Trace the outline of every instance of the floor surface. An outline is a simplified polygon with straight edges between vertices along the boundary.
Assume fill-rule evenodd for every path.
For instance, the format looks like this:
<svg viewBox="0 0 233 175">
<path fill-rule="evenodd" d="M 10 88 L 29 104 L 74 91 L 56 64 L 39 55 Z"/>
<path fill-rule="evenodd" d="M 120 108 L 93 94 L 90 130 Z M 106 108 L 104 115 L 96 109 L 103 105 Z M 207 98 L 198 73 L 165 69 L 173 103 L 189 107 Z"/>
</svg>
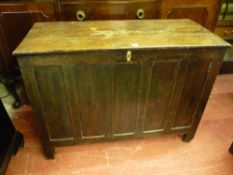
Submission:
<svg viewBox="0 0 233 175">
<path fill-rule="evenodd" d="M 38 134 L 35 127 L 35 122 L 30 107 L 23 107 L 13 112 L 15 127 L 25 135 L 25 147 L 18 152 L 12 159 L 7 170 L 7 175 L 101 175 L 233 175 L 233 155 L 228 154 L 228 149 L 233 139 L 233 74 L 229 75 L 220 75 L 217 79 L 196 135 L 193 141 L 189 143 L 183 143 L 178 135 L 160 137 L 148 139 L 142 139 L 126 141 L 121 141 L 109 143 L 101 143 L 77 146 L 56 148 L 56 160 L 46 160 L 43 155 Z"/>
</svg>

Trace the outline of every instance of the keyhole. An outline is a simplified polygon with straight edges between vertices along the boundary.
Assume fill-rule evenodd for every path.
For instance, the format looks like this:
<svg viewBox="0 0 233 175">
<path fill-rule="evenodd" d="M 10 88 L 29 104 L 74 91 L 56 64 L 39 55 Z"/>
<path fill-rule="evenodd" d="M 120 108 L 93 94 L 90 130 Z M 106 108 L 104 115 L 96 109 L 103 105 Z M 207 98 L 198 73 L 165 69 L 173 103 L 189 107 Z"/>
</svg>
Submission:
<svg viewBox="0 0 233 175">
<path fill-rule="evenodd" d="M 131 62 L 132 52 L 131 51 L 127 51 L 127 55 L 126 58 L 127 62 Z"/>
</svg>

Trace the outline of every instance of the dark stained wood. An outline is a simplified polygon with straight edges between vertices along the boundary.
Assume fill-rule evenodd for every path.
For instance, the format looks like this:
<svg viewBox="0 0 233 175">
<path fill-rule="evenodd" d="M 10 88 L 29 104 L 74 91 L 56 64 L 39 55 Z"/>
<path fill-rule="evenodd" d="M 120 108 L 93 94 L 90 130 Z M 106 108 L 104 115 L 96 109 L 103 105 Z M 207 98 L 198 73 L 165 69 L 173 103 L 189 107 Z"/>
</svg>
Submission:
<svg viewBox="0 0 233 175">
<path fill-rule="evenodd" d="M 29 2 L 25 3 L 11 3 L 0 3 L 0 59 L 2 64 L 0 68 L 1 76 L 4 77 L 2 81 L 5 85 L 10 93 L 12 94 L 16 101 L 14 104 L 15 107 L 19 107 L 20 102 L 27 105 L 27 98 L 24 94 L 24 88 L 23 84 L 21 93 L 18 95 L 16 92 L 15 86 L 18 84 L 22 84 L 21 79 L 20 81 L 21 76 L 19 71 L 18 64 L 16 58 L 12 54 L 12 52 L 21 41 L 30 29 L 34 23 L 34 22 L 43 21 L 55 20 L 55 16 L 52 3 L 36 3 L 36 4 Z"/>
<path fill-rule="evenodd" d="M 108 118 L 107 113 L 105 113 L 105 109 L 107 108 L 108 102 L 109 94 L 106 94 L 111 85 L 110 82 L 110 78 L 109 65 L 95 64 L 90 65 L 85 63 L 83 64 L 78 64 L 75 68 L 75 73 L 74 75 L 76 87 L 78 104 L 80 125 L 81 129 L 81 133 L 83 139 L 105 137 L 106 131 L 105 129 L 106 125 L 105 125 Z M 106 108 L 102 108 L 104 105 Z"/>
<path fill-rule="evenodd" d="M 174 115 L 174 121 L 172 129 L 176 129 L 180 128 L 189 127 L 194 119 L 193 115 L 196 110 L 197 104 L 199 103 L 199 99 L 208 73 L 210 64 L 210 60 L 193 60 L 189 61 L 185 61 L 183 66 L 179 68 L 186 70 L 179 70 L 179 73 L 183 72 L 182 73 L 182 82 L 178 82 L 180 83 L 178 88 L 183 90 L 182 91 L 176 90 L 178 101 L 178 105 L 175 110 L 176 111 Z"/>
<path fill-rule="evenodd" d="M 208 70 L 208 74 L 204 83 L 204 85 L 201 91 L 202 91 L 200 95 L 199 103 L 197 106 L 197 108 L 194 114 L 194 119 L 196 119 L 192 121 L 192 125 L 191 127 L 192 131 L 187 134 L 187 140 L 185 141 L 189 141 L 194 137 L 195 133 L 196 130 L 200 121 L 206 105 L 209 97 L 215 80 L 220 69 L 222 65 L 224 55 L 226 51 L 227 50 L 221 49 L 218 50 L 217 49 L 215 55 L 212 56 L 210 65 L 209 66 Z"/>
<path fill-rule="evenodd" d="M 220 70 L 220 74 L 229 74 L 233 73 L 233 61 L 224 61 Z"/>
<path fill-rule="evenodd" d="M 116 63 L 114 67 L 114 102 L 113 121 L 112 119 L 113 126 L 112 131 L 113 129 L 113 135 L 116 136 L 123 134 L 126 135 L 130 135 L 135 134 L 136 128 L 137 113 L 138 99 L 139 86 L 140 78 L 139 80 L 142 65 L 141 64 L 136 62 L 128 63 L 123 62 L 121 63 Z"/>
<path fill-rule="evenodd" d="M 33 4 L 36 6 L 41 3 L 52 3 L 56 16 L 56 20 L 76 20 L 76 14 L 79 10 L 83 11 L 87 15 L 84 19 L 89 20 L 89 19 L 93 20 L 114 19 L 137 19 L 137 13 L 138 9 L 142 9 L 144 12 L 144 19 L 153 18 L 169 18 L 169 14 L 172 12 L 172 16 L 176 16 L 179 18 L 188 18 L 193 19 L 197 22 L 201 22 L 204 26 L 213 31 L 217 22 L 221 6 L 223 0 L 163 0 L 123 0 L 119 1 L 113 0 L 52 0 L 10 0 L 6 1 L 2 0 L 0 3 L 12 8 L 12 5 L 25 4 Z M 199 16 L 204 17 L 204 19 L 198 18 L 196 17 Z M 208 14 L 205 13 L 208 12 Z"/>
<path fill-rule="evenodd" d="M 97 20 L 130 19 L 155 19 L 160 18 L 162 0 L 148 0 L 144 1 L 138 0 L 133 1 L 131 0 L 128 0 L 124 1 L 71 1 L 62 1 L 61 4 L 61 10 L 63 18 L 64 21 L 71 20 L 75 21 L 78 20 Z M 81 17 L 77 17 L 77 12 L 78 12 L 82 11 L 85 15 L 84 19 L 80 16 Z M 141 18 L 139 13 L 141 8 L 142 11 L 141 14 Z"/>
<path fill-rule="evenodd" d="M 188 18 L 193 20 L 201 24 L 207 28 L 212 31 L 214 31 L 220 11 L 223 0 L 217 0 L 213 1 L 209 0 L 172 0 L 174 1 L 167 0 L 163 0 L 162 7 L 162 18 Z"/>
<path fill-rule="evenodd" d="M 8 76 L 12 77 L 16 76 L 20 76 L 16 59 L 12 54 L 12 52 L 17 46 L 21 41 L 30 29 L 35 22 L 42 21 L 54 20 L 55 16 L 54 15 L 52 4 L 45 4 L 0 4 L 0 21 L 1 41 L 1 48 L 2 52 L 1 59 L 3 59 L 6 71 Z"/>
<path fill-rule="evenodd" d="M 27 93 L 27 94 L 29 97 L 29 101 L 32 106 L 38 106 L 35 108 L 33 108 L 33 111 L 36 117 L 35 117 L 37 125 L 37 128 L 40 132 L 40 134 L 42 142 L 46 156 L 46 158 L 54 158 L 54 148 L 49 142 L 49 133 L 48 135 L 45 119 L 43 115 L 44 113 L 42 110 L 41 104 L 41 100 L 40 96 L 38 92 L 38 87 L 36 86 L 35 79 L 36 79 L 34 73 L 33 75 L 33 71 L 32 67 L 26 66 L 31 63 L 27 61 L 29 60 L 24 60 L 22 59 L 19 63 L 21 74 L 22 72 L 22 77 L 25 78 L 27 77 L 27 82 L 24 82 Z"/>
<path fill-rule="evenodd" d="M 182 19 L 186 18 L 191 19 L 194 21 L 199 22 L 197 23 L 204 25 L 202 26 L 206 26 L 207 24 L 207 20 L 209 13 L 207 9 L 207 7 L 184 7 L 176 8 L 177 7 L 173 8 L 168 12 L 168 16 L 166 16 L 170 19 Z"/>
<path fill-rule="evenodd" d="M 201 24 L 214 32 L 215 27 L 223 0 L 172 0 L 174 1 L 166 0 L 129 0 L 117 1 L 99 0 L 101 1 L 93 0 L 84 1 L 78 0 L 61 0 L 59 4 L 60 8 L 60 15 L 63 16 L 63 20 L 80 20 L 76 17 L 76 13 L 82 11 L 81 15 L 85 13 L 85 17 L 80 19 L 87 20 L 93 20 L 116 19 L 138 19 L 137 12 L 141 10 L 144 12 L 144 19 L 167 18 L 188 18 L 193 20 Z"/>
<path fill-rule="evenodd" d="M 201 26 L 189 20 L 150 20 L 144 21 L 131 20 L 127 21 L 107 21 L 75 23 L 71 22 L 63 23 L 40 23 L 36 24 L 14 52 L 17 56 L 27 92 L 37 120 L 37 125 L 41 135 L 46 157 L 50 159 L 55 157 L 54 147 L 58 146 L 88 143 L 92 142 L 133 138 L 138 137 L 149 137 L 157 135 L 174 133 L 183 134 L 183 141 L 190 141 L 194 136 L 209 96 L 216 76 L 220 68 L 225 51 L 230 45 Z"/>
<path fill-rule="evenodd" d="M 145 106 L 146 109 L 144 123 L 144 133 L 152 132 L 156 132 L 160 130 L 163 131 L 165 130 L 165 123 L 167 116 L 167 110 L 171 93 L 175 79 L 175 74 L 176 68 L 178 65 L 178 61 L 155 61 L 151 62 L 149 78 L 149 86 L 147 92 L 148 92 L 147 96 L 147 100 Z"/>
<path fill-rule="evenodd" d="M 47 114 L 49 116 L 54 116 L 52 117 L 46 117 L 45 119 L 48 126 L 48 131 L 51 139 L 61 139 L 65 138 L 69 139 L 73 139 L 70 129 L 71 129 L 70 124 L 69 126 L 70 122 L 68 116 L 69 115 L 67 110 L 65 96 L 63 92 L 64 92 L 64 85 L 63 76 L 60 67 L 53 66 L 45 67 L 47 66 L 40 67 L 42 66 L 36 66 L 34 69 L 36 81 L 38 82 L 38 87 L 40 94 L 44 94 L 44 95 L 41 99 L 43 106 L 43 112 Z M 46 85 L 48 86 L 44 86 L 44 83 L 48 84 Z"/>
</svg>

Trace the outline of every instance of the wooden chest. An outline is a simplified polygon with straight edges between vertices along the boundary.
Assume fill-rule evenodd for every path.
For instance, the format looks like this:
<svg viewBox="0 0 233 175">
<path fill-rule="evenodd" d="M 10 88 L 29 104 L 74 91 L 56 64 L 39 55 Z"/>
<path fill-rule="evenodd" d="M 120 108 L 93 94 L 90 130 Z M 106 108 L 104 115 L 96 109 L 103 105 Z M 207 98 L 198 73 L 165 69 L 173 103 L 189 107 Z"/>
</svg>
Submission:
<svg viewBox="0 0 233 175">
<path fill-rule="evenodd" d="M 198 24 L 190 20 L 145 20 L 141 21 L 131 20 L 127 21 L 100 21 L 79 23 L 75 22 L 64 22 L 36 23 L 26 37 L 14 52 L 17 57 L 28 95 L 34 112 L 44 145 L 45 154 L 47 158 L 54 158 L 54 146 L 59 146 L 128 138 L 143 137 L 174 133 L 183 134 L 183 141 L 189 141 L 193 138 L 208 99 L 213 83 L 220 68 L 225 51 L 230 45 Z"/>
</svg>

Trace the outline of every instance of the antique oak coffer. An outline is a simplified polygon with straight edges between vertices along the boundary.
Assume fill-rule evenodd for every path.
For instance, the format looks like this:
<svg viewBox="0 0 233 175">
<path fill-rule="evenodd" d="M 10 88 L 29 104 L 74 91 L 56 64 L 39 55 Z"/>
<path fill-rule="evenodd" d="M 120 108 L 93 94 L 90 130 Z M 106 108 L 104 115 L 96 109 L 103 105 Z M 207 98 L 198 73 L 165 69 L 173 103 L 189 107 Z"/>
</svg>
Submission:
<svg viewBox="0 0 233 175">
<path fill-rule="evenodd" d="M 141 21 L 131 20 L 121 21 L 57 22 L 43 23 L 36 23 L 18 47 L 14 52 L 17 57 L 26 88 L 42 139 L 46 157 L 54 158 L 55 151 L 54 147 L 59 146 L 128 138 L 143 137 L 174 133 L 181 134 L 184 141 L 189 141 L 193 138 L 200 120 L 217 74 L 220 68 L 225 51 L 230 45 L 198 24 L 190 20 L 145 20 Z"/>
</svg>

